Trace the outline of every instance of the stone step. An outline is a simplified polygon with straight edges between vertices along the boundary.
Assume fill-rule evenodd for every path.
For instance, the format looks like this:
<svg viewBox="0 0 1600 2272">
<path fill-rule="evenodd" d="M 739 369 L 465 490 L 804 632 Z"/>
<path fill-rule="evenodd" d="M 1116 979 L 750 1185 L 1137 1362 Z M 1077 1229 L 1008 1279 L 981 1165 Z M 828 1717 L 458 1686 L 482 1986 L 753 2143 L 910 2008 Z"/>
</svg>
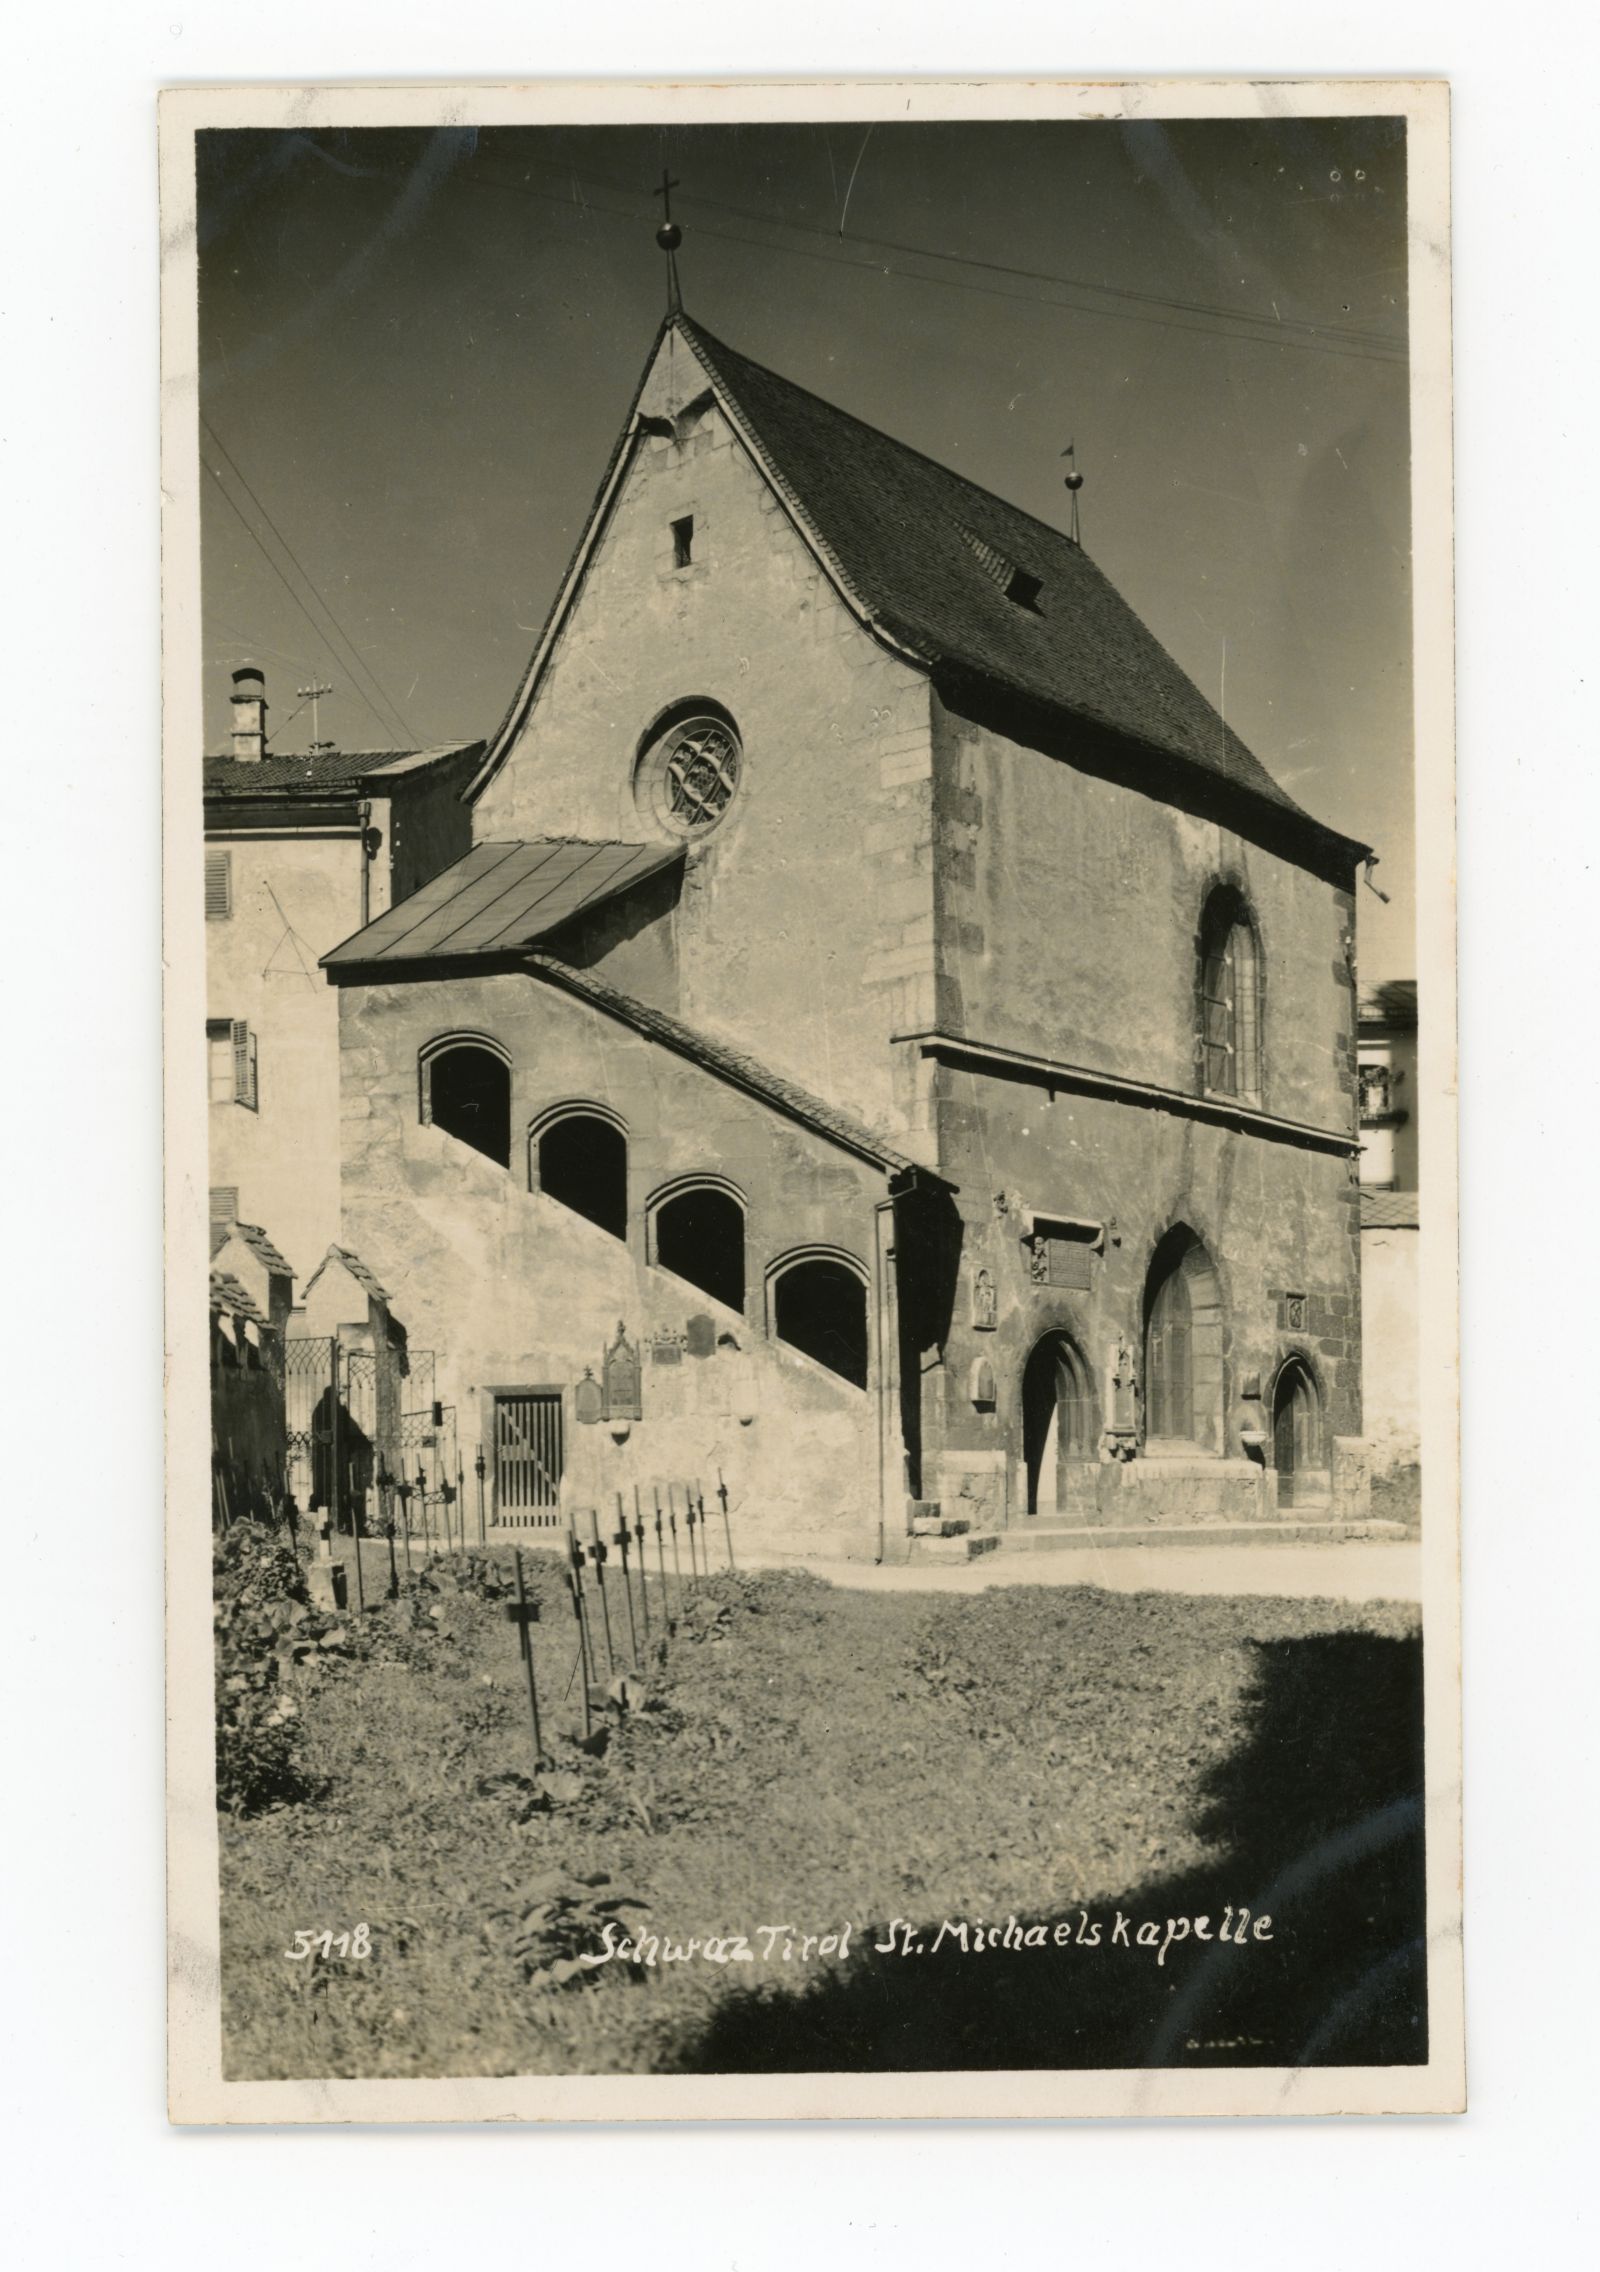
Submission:
<svg viewBox="0 0 1600 2272">
<path fill-rule="evenodd" d="M 1417 1535 L 1402 1523 L 1380 1519 L 1349 1521 L 1278 1519 L 1245 1524 L 1127 1525 L 1075 1525 L 1048 1518 L 1027 1518 L 1002 1533 L 975 1534 L 964 1543 L 977 1549 L 980 1539 L 1006 1554 L 1146 1546 L 1285 1545 L 1397 1541 Z"/>
<path fill-rule="evenodd" d="M 997 1532 L 975 1533 L 963 1528 L 959 1532 L 949 1535 L 930 1535 L 913 1533 L 908 1543 L 907 1561 L 915 1563 L 936 1562 L 964 1563 L 998 1549 L 1003 1535 Z"/>
</svg>

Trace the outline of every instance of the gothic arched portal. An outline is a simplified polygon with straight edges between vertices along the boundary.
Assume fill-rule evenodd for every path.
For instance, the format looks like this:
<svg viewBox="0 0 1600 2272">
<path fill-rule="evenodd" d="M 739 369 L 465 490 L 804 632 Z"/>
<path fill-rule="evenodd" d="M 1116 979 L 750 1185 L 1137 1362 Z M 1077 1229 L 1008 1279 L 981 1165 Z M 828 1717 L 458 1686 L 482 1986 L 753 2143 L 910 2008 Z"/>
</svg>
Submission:
<svg viewBox="0 0 1600 2272">
<path fill-rule="evenodd" d="M 1095 1434 L 1093 1391 L 1086 1363 L 1068 1335 L 1054 1330 L 1037 1341 L 1025 1364 L 1022 1386 L 1023 1438 L 1028 1514 L 1052 1515 L 1093 1497 Z"/>
</svg>

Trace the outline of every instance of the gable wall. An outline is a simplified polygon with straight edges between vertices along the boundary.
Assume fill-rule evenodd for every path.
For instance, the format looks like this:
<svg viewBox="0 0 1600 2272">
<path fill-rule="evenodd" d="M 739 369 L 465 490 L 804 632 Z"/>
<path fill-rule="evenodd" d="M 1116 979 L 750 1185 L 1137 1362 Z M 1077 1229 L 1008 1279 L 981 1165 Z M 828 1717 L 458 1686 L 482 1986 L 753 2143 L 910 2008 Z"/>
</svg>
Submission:
<svg viewBox="0 0 1600 2272">
<path fill-rule="evenodd" d="M 476 841 L 554 834 L 653 842 L 657 829 L 634 804 L 634 758 L 655 717 L 678 699 L 705 694 L 737 719 L 744 745 L 744 782 L 725 823 L 690 853 L 674 924 L 677 990 L 650 996 L 913 1145 L 917 1096 L 898 1092 L 890 1033 L 928 1020 L 933 990 L 931 697 L 924 676 L 881 648 L 846 609 L 719 410 L 709 406 L 682 441 L 643 437 L 548 666 L 525 731 L 475 808 Z M 679 407 L 703 390 L 699 367 L 677 341 L 648 386 L 643 408 Z M 674 569 L 670 523 L 688 513 L 696 522 L 692 565 Z"/>
</svg>

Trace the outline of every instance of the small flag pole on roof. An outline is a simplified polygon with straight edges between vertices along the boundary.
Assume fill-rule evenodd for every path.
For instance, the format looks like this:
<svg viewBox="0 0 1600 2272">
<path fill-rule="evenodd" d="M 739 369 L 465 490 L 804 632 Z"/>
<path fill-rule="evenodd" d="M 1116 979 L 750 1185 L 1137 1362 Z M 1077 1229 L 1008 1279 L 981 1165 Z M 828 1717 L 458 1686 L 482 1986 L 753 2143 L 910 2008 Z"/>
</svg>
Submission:
<svg viewBox="0 0 1600 2272">
<path fill-rule="evenodd" d="M 1075 442 L 1070 439 L 1061 455 L 1069 461 L 1069 469 L 1064 478 L 1064 484 L 1070 495 L 1070 539 L 1076 545 L 1081 545 L 1079 494 L 1084 484 L 1084 477 L 1075 466 Z"/>
</svg>

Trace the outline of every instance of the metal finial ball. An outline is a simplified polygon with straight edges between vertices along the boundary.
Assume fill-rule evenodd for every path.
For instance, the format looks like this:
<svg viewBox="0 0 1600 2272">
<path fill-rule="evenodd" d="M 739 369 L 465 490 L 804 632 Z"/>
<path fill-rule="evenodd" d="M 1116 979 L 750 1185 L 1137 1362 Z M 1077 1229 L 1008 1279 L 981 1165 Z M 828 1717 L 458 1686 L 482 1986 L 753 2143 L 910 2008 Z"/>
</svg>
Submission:
<svg viewBox="0 0 1600 2272">
<path fill-rule="evenodd" d="M 676 222 L 667 221 L 660 226 L 656 232 L 656 243 L 665 252 L 675 252 L 682 243 L 682 230 Z"/>
<path fill-rule="evenodd" d="M 1083 487 L 1084 477 L 1081 473 L 1074 471 L 1064 477 L 1064 486 L 1071 492 L 1075 493 Z"/>
</svg>

